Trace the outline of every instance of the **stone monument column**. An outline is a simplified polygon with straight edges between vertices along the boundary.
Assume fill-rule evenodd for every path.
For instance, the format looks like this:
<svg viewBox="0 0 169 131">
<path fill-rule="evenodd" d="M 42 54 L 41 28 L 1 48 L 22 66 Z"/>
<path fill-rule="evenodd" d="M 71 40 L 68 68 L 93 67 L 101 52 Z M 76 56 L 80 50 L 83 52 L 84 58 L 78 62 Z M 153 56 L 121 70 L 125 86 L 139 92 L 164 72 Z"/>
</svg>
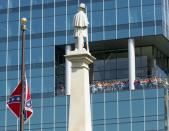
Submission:
<svg viewBox="0 0 169 131">
<path fill-rule="evenodd" d="M 68 131 L 92 131 L 91 118 L 91 114 L 90 97 L 89 78 L 89 64 L 91 64 L 95 58 L 88 53 L 88 52 L 84 50 L 85 51 L 72 51 L 67 55 L 64 56 L 72 63 L 71 83 L 71 92 L 70 99 L 69 116 L 69 120 Z"/>
<path fill-rule="evenodd" d="M 87 16 L 85 12 L 85 4 L 81 3 L 79 7 L 79 11 L 75 14 L 73 22 L 74 28 L 75 46 L 75 50 L 73 51 L 69 51 L 64 57 L 72 63 L 71 80 L 71 86 L 70 93 L 71 91 L 70 97 L 69 116 L 69 120 L 68 131 L 92 131 L 91 118 L 90 94 L 89 79 L 89 64 L 94 63 L 92 62 L 96 59 L 89 53 L 89 49 L 87 47 L 87 51 L 84 47 L 84 39 L 87 38 L 88 34 L 87 29 L 89 23 L 88 22 Z"/>
</svg>

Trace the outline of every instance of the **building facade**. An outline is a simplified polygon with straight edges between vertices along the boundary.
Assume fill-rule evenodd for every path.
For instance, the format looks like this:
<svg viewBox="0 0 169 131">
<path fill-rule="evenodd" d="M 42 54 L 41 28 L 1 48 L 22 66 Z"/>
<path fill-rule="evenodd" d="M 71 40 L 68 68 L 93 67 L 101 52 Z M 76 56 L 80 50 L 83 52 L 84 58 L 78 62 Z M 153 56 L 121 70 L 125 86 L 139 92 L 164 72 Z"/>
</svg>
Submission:
<svg viewBox="0 0 169 131">
<path fill-rule="evenodd" d="M 28 18 L 26 36 L 26 46 L 25 53 L 26 71 L 31 91 L 33 104 L 33 115 L 30 121 L 25 124 L 25 130 L 31 131 L 35 130 L 46 131 L 68 131 L 69 95 L 66 95 L 65 76 L 65 60 L 64 55 L 67 49 L 74 48 L 74 42 L 72 21 L 74 15 L 77 11 L 80 2 L 84 2 L 87 6 L 87 13 L 89 21 L 89 40 L 90 52 L 97 59 L 90 68 L 91 101 L 92 113 L 92 125 L 93 131 L 163 131 L 168 130 L 167 124 L 168 122 L 168 87 L 167 83 L 169 74 L 169 4 L 169 0 L 75 0 L 0 0 L 0 119 L 0 131 L 19 131 L 19 122 L 11 112 L 6 108 L 6 102 L 10 93 L 16 86 L 20 79 L 21 43 L 20 37 L 21 33 L 20 28 L 20 19 L 24 17 Z M 135 47 L 135 65 L 136 71 L 135 84 L 135 90 L 130 90 L 128 79 L 129 78 L 128 51 L 128 42 L 129 38 L 133 40 Z"/>
</svg>

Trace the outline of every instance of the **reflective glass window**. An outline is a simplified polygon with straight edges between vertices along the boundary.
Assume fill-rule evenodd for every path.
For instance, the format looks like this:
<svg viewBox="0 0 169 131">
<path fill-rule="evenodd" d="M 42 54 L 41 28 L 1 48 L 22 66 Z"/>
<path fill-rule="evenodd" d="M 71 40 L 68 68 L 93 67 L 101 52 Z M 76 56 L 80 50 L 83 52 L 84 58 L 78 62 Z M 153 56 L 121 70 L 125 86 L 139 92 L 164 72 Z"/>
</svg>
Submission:
<svg viewBox="0 0 169 131">
<path fill-rule="evenodd" d="M 31 1 L 34 3 L 32 3 L 33 5 L 42 4 L 42 1 L 36 0 Z"/>
<path fill-rule="evenodd" d="M 151 6 L 143 6 L 143 21 L 150 21 L 154 20 L 154 6 L 153 5 Z"/>
<path fill-rule="evenodd" d="M 42 16 L 42 11 L 43 10 L 39 9 L 38 10 L 33 8 L 32 11 L 32 17 L 33 21 L 36 17 L 37 20 L 37 18 L 41 18 Z M 47 11 L 44 10 L 44 14 L 47 14 L 45 12 Z M 49 12 L 48 14 L 50 14 Z M 33 20 L 33 18 L 34 18 L 34 19 Z"/>
<path fill-rule="evenodd" d="M 6 52 L 4 51 L 0 51 L 0 58 L 1 58 L 0 62 L 0 66 L 5 66 L 6 64 L 6 59 L 5 55 L 6 57 Z"/>
<path fill-rule="evenodd" d="M 18 76 L 19 75 L 21 74 L 18 74 L 18 70 L 14 70 L 12 71 L 8 71 L 8 76 L 7 74 L 8 79 L 15 79 L 17 82 Z"/>
<path fill-rule="evenodd" d="M 99 11 L 103 10 L 103 2 L 95 2 L 97 3 L 93 3 L 92 6 L 92 11 Z"/>
<path fill-rule="evenodd" d="M 55 10 L 55 15 L 62 15 L 66 14 L 66 7 L 64 6 L 60 6 L 59 8 L 58 6 Z M 65 4 L 66 6 L 66 1 Z M 67 8 L 69 8 L 68 6 Z M 77 10 L 77 9 L 76 8 L 76 10 Z M 69 12 L 68 13 L 69 15 Z"/>
<path fill-rule="evenodd" d="M 42 49 L 40 48 L 32 48 L 32 57 L 33 55 L 32 59 L 32 63 L 41 63 L 42 61 Z"/>
<path fill-rule="evenodd" d="M 18 32 L 18 28 L 19 24 L 18 21 L 13 21 L 15 22 L 9 22 L 8 31 L 8 36 L 17 36 Z"/>
<path fill-rule="evenodd" d="M 47 17 L 43 19 L 43 31 L 46 32 L 53 32 L 54 30 L 54 18 L 52 17 Z"/>
<path fill-rule="evenodd" d="M 155 11 L 156 15 L 156 20 L 162 20 L 162 11 L 161 7 L 163 6 L 160 5 L 156 5 L 155 7 L 156 11 L 155 9 L 156 13 Z"/>
<path fill-rule="evenodd" d="M 0 9 L 3 9 L 7 7 L 7 2 L 9 2 L 5 0 L 1 0 L 0 3 Z"/>
<path fill-rule="evenodd" d="M 4 81 L 0 80 L 0 88 L 1 92 L 0 90 L 0 96 L 5 96 L 6 94 L 6 82 L 7 81 L 3 80 Z M 1 75 L 1 71 L 0 73 Z M 1 112 L 1 111 L 0 110 L 0 112 Z"/>
<path fill-rule="evenodd" d="M 128 0 L 117 0 L 117 8 L 121 8 L 128 7 Z"/>
<path fill-rule="evenodd" d="M 15 89 L 18 84 L 18 82 L 15 78 L 14 80 L 7 80 L 7 86 L 6 84 L 7 91 L 7 95 L 10 95 L 13 90 Z"/>
<path fill-rule="evenodd" d="M 8 61 L 8 64 L 7 62 L 8 66 L 11 65 L 17 65 L 18 63 L 18 57 L 17 57 L 18 55 L 18 51 L 16 50 L 12 50 L 8 52 L 8 59 L 7 57 Z"/>
<path fill-rule="evenodd" d="M 128 8 L 124 8 L 122 9 L 118 9 L 117 12 L 117 16 L 118 14 L 117 19 L 118 24 L 121 24 L 128 23 Z M 122 16 L 123 16 L 123 17 L 122 18 Z"/>
<path fill-rule="evenodd" d="M 6 31 L 7 26 L 7 22 L 3 22 L 1 23 L 0 24 L 1 24 L 0 29 L 1 30 L 0 33 L 0 37 L 6 37 L 7 33 L 7 29 Z"/>
<path fill-rule="evenodd" d="M 52 92 L 54 89 L 54 81 L 53 76 L 49 76 L 51 77 L 48 76 L 47 77 L 43 77 L 43 81 L 44 87 L 43 92 Z"/>
<path fill-rule="evenodd" d="M 34 93 L 40 93 L 41 91 L 42 86 L 41 83 L 42 83 L 41 80 L 42 80 L 41 77 L 35 77 L 37 78 L 32 78 L 31 81 L 31 92 Z"/>
<path fill-rule="evenodd" d="M 1 25 L 3 21 L 4 23 L 7 19 L 7 14 L 5 13 L 0 13 L 0 19 L 1 17 L 0 22 Z M 0 27 L 1 27 L 1 26 L 0 25 Z"/>
<path fill-rule="evenodd" d="M 32 19 L 32 34 L 37 33 L 41 33 L 42 31 L 42 19 L 41 18 L 39 19 Z"/>
<path fill-rule="evenodd" d="M 104 22 L 105 20 L 104 24 L 106 24 L 103 26 L 114 25 L 116 24 L 115 15 L 115 10 L 108 10 L 104 12 Z"/>
<path fill-rule="evenodd" d="M 8 50 L 18 50 L 18 41 L 10 41 L 8 45 Z M 19 40 L 19 44 L 21 44 L 21 42 Z M 21 40 L 19 38 L 17 39 Z M 26 42 L 26 44 L 27 44 L 27 43 Z M 20 48 L 20 45 L 19 46 Z"/>
<path fill-rule="evenodd" d="M 74 15 L 67 15 L 67 30 L 73 30 L 73 19 Z M 89 19 L 89 16 L 88 17 Z M 73 35 L 73 34 L 72 33 L 72 35 Z"/>
<path fill-rule="evenodd" d="M 153 5 L 154 4 L 154 0 L 142 0 L 142 4 L 145 5 Z"/>
<path fill-rule="evenodd" d="M 66 30 L 66 16 L 64 15 L 60 16 L 56 16 L 55 18 L 57 19 L 55 20 L 56 24 L 55 23 L 56 26 L 56 31 L 65 30 Z"/>
<path fill-rule="evenodd" d="M 9 0 L 9 8 L 12 8 L 20 6 L 19 5 L 19 0 Z"/>
<path fill-rule="evenodd" d="M 43 15 L 44 17 L 51 16 L 53 17 L 54 15 L 54 8 L 45 8 L 43 11 Z M 53 23 L 53 21 L 48 21 L 51 23 Z M 44 19 L 46 19 L 45 17 Z M 49 12 L 50 12 L 50 13 L 49 14 Z"/>
<path fill-rule="evenodd" d="M 96 11 L 98 12 L 93 12 L 93 14 L 92 14 L 94 17 L 95 18 L 91 20 L 93 20 L 92 23 L 92 27 L 103 26 L 103 12 L 101 11 Z"/>
<path fill-rule="evenodd" d="M 139 6 L 137 7 L 141 6 L 141 0 L 131 0 L 129 1 L 130 3 L 130 7 Z"/>
<path fill-rule="evenodd" d="M 43 53 L 44 57 L 43 58 L 44 60 L 43 59 L 44 63 L 46 61 L 54 61 L 54 50 L 53 46 L 47 46 L 49 47 L 44 47 L 43 50 L 44 55 Z"/>
<path fill-rule="evenodd" d="M 104 8 L 105 10 L 110 9 L 115 9 L 115 0 L 110 0 L 112 1 L 106 1 L 104 4 Z"/>
<path fill-rule="evenodd" d="M 130 10 L 130 22 L 132 23 L 141 22 L 141 7 L 131 7 Z"/>
</svg>

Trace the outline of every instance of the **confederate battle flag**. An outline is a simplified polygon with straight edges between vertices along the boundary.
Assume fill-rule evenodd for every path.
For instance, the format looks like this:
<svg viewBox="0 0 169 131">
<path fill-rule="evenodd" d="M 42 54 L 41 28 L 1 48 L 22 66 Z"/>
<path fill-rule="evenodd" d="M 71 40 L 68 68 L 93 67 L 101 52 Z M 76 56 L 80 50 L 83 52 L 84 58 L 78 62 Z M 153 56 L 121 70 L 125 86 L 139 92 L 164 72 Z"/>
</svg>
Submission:
<svg viewBox="0 0 169 131">
<path fill-rule="evenodd" d="M 21 106 L 20 108 L 21 104 L 21 94 L 22 84 L 21 80 L 15 89 L 14 89 L 12 93 L 9 97 L 7 104 L 7 106 L 12 113 L 18 118 L 20 118 L 20 115 L 21 111 L 20 113 Z M 30 91 L 27 81 L 27 80 L 26 78 L 24 84 L 27 85 L 23 87 L 25 87 L 25 98 L 24 102 L 25 100 L 24 109 L 24 121 L 25 123 L 28 119 L 29 120 L 33 113 L 32 107 L 32 103 L 31 98 Z"/>
</svg>

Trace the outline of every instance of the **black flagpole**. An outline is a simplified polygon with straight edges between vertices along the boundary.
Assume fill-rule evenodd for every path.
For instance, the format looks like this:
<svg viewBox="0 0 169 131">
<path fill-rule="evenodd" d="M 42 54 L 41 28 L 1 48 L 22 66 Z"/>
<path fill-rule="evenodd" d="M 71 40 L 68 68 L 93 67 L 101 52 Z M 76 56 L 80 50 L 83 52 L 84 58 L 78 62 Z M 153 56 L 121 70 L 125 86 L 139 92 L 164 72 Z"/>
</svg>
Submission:
<svg viewBox="0 0 169 131">
<path fill-rule="evenodd" d="M 24 131 L 24 110 L 25 96 L 25 84 L 26 86 L 25 81 L 25 64 L 24 60 L 25 52 L 24 54 L 25 42 L 25 38 L 26 24 L 27 20 L 26 18 L 22 18 L 21 21 L 22 26 L 21 24 L 22 38 L 22 56 L 21 60 L 22 58 L 21 73 L 21 83 L 22 87 L 21 96 L 21 100 L 20 115 L 20 131 Z"/>
</svg>

